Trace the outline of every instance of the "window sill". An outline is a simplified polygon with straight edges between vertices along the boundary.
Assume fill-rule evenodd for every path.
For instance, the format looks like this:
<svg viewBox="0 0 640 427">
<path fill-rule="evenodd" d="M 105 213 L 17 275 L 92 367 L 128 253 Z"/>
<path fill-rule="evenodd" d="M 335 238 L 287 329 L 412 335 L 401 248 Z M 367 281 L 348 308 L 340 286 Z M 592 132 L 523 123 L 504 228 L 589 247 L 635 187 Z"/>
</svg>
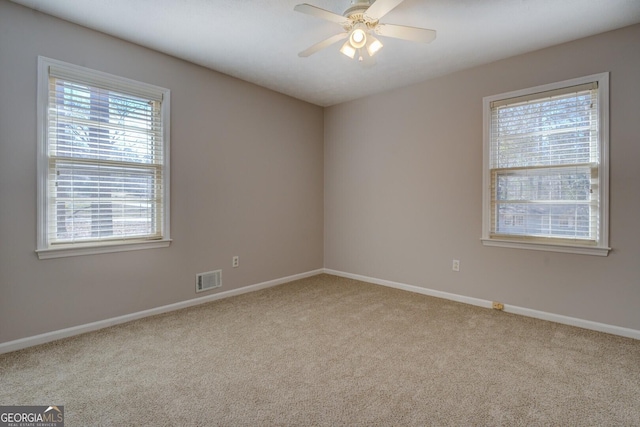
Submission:
<svg viewBox="0 0 640 427">
<path fill-rule="evenodd" d="M 484 246 L 501 247 L 532 250 L 567 253 L 598 256 L 607 256 L 611 248 L 607 247 L 592 247 L 572 245 L 549 244 L 545 243 L 516 241 L 481 238 L 481 240 Z"/>
<path fill-rule="evenodd" d="M 114 243 L 95 245 L 88 245 L 69 247 L 69 246 L 57 248 L 43 249 L 36 250 L 39 259 L 47 259 L 78 256 L 128 251 L 168 247 L 171 242 L 170 238 L 166 240 L 138 241 L 124 243 L 120 242 Z"/>
</svg>

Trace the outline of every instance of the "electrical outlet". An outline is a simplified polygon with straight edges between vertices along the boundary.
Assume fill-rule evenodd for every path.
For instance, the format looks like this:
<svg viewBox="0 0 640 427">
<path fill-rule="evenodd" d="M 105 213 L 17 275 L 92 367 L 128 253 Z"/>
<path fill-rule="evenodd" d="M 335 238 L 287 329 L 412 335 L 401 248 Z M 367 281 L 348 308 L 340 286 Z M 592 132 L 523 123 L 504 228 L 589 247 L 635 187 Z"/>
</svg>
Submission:
<svg viewBox="0 0 640 427">
<path fill-rule="evenodd" d="M 504 304 L 499 302 L 492 302 L 492 308 L 496 310 L 503 311 L 504 309 Z"/>
<path fill-rule="evenodd" d="M 232 267 L 234 268 L 239 267 L 239 256 L 234 256 L 232 259 Z"/>
<path fill-rule="evenodd" d="M 452 270 L 456 272 L 459 272 L 460 270 L 460 260 L 453 260 L 452 265 Z"/>
</svg>

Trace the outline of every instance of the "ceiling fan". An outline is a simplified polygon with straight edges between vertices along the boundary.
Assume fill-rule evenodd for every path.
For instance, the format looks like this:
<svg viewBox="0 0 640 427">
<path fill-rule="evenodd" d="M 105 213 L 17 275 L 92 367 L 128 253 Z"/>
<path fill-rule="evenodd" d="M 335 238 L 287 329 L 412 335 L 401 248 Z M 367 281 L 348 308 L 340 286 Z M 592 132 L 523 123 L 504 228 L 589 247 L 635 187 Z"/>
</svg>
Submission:
<svg viewBox="0 0 640 427">
<path fill-rule="evenodd" d="M 366 66 L 375 65 L 374 55 L 384 46 L 375 36 L 375 35 L 425 43 L 431 42 L 436 36 L 435 30 L 399 25 L 380 23 L 379 20 L 404 0 L 353 0 L 342 16 L 306 3 L 295 5 L 294 10 L 339 24 L 343 27 L 344 31 L 318 43 L 299 53 L 299 57 L 307 57 L 343 39 L 347 39 L 339 51 L 353 60 L 355 58 Z"/>
</svg>

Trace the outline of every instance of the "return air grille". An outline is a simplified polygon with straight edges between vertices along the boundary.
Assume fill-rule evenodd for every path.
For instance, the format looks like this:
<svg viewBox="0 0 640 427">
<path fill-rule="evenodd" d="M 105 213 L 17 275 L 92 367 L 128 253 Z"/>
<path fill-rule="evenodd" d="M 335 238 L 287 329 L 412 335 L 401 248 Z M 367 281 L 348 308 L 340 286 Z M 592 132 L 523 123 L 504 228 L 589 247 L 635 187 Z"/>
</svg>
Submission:
<svg viewBox="0 0 640 427">
<path fill-rule="evenodd" d="M 221 276 L 222 270 L 213 271 L 202 273 L 196 275 L 196 292 L 201 292 L 216 288 L 221 287 Z"/>
</svg>

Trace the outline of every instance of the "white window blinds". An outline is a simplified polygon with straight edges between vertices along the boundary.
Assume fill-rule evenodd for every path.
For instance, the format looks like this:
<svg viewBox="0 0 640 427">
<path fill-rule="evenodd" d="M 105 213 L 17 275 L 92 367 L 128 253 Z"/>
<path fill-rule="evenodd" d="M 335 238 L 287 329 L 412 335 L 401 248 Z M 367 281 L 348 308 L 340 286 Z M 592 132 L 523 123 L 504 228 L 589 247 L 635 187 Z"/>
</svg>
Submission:
<svg viewBox="0 0 640 427">
<path fill-rule="evenodd" d="M 166 145 L 163 118 L 163 90 L 76 67 L 68 67 L 53 64 L 49 66 L 46 117 L 46 172 L 44 249 L 59 246 L 152 240 L 165 239 L 167 180 Z"/>
<path fill-rule="evenodd" d="M 488 104 L 489 110 L 488 172 L 489 186 L 488 239 L 509 239 L 542 243 L 587 246 L 599 246 L 602 242 L 602 214 L 603 210 L 601 185 L 602 179 L 601 112 L 599 82 L 595 81 L 491 100 Z"/>
</svg>

